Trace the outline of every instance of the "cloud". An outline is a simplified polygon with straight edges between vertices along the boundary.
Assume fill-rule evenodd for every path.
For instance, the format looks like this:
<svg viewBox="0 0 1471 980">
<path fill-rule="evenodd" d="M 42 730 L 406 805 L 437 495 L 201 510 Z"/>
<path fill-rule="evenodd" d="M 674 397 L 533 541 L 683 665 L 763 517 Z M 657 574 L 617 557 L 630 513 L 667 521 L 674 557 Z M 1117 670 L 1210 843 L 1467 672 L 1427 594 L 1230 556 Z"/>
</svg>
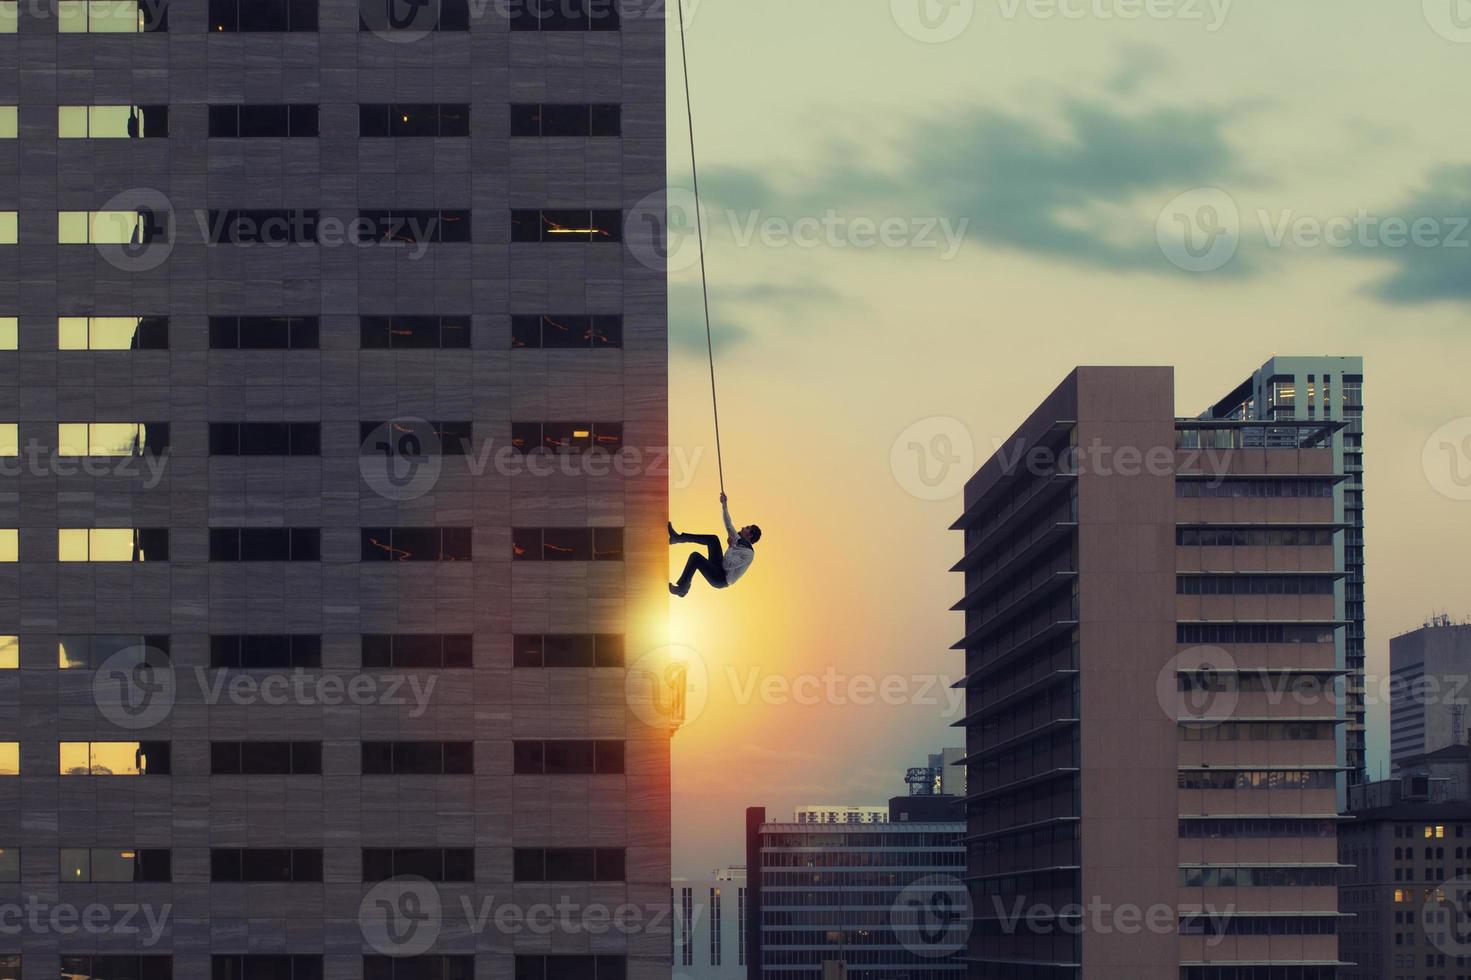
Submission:
<svg viewBox="0 0 1471 980">
<path fill-rule="evenodd" d="M 1371 293 L 1386 302 L 1408 306 L 1443 301 L 1471 302 L 1471 170 L 1471 165 L 1440 167 L 1429 175 L 1426 186 L 1405 204 L 1376 215 L 1379 224 L 1366 226 L 1352 250 L 1355 255 L 1374 258 L 1394 265 L 1394 271 L 1371 288 Z M 1422 228 L 1435 229 L 1418 244 L 1404 230 L 1416 228 L 1418 222 Z M 1403 227 L 1395 231 L 1384 224 L 1392 218 Z M 1391 248 L 1386 241 L 1403 239 L 1403 244 Z"/>
<path fill-rule="evenodd" d="M 714 286 L 711 291 L 711 332 L 717 353 L 747 344 L 758 336 L 738 319 L 730 319 L 727 310 L 746 308 L 746 315 L 758 315 L 764 318 L 821 304 L 832 307 L 848 303 L 848 299 L 829 286 L 812 280 L 793 282 L 762 281 Z M 669 302 L 671 323 L 670 340 L 671 353 L 704 359 L 707 355 L 703 301 L 698 283 L 671 285 Z"/>
<path fill-rule="evenodd" d="M 706 207 L 792 219 L 835 212 L 848 217 L 922 216 L 948 219 L 955 228 L 968 221 L 967 240 L 1039 255 L 1055 260 L 1108 269 L 1168 270 L 1154 238 L 1155 214 L 1142 202 L 1160 204 L 1185 191 L 1224 182 L 1240 183 L 1250 179 L 1224 132 L 1235 116 L 1228 110 L 1204 108 L 1161 108 L 1129 112 L 1093 100 L 1063 103 L 1059 116 L 1016 114 L 982 106 L 962 107 L 911 124 L 900 140 L 826 154 L 811 172 L 795 174 L 781 186 L 762 173 L 727 167 L 714 171 Z"/>
</svg>

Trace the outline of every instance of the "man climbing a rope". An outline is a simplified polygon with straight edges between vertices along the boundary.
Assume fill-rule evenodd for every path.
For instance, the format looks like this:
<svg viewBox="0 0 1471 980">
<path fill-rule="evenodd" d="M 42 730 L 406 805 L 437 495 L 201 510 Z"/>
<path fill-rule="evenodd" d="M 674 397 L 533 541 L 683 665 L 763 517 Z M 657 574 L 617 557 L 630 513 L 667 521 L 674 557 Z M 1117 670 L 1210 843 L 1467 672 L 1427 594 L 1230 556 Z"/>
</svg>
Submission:
<svg viewBox="0 0 1471 980">
<path fill-rule="evenodd" d="M 669 589 L 674 596 L 684 597 L 688 593 L 696 573 L 700 573 L 713 588 L 722 589 L 736 582 L 746 571 L 754 560 L 754 546 L 762 537 L 761 529 L 753 524 L 736 530 L 728 509 L 726 494 L 722 493 L 720 498 L 727 535 L 728 550 L 722 551 L 719 536 L 712 535 L 680 534 L 670 522 L 668 529 L 670 544 L 691 543 L 707 549 L 708 554 L 691 553 L 677 583 L 671 583 Z"/>
</svg>

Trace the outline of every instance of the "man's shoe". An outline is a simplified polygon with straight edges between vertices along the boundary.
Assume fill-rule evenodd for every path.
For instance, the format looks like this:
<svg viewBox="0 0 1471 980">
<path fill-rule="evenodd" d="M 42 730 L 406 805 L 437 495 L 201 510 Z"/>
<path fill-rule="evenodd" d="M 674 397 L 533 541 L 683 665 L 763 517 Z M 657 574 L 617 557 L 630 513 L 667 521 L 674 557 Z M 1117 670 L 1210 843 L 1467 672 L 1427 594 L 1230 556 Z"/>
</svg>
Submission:
<svg viewBox="0 0 1471 980">
<path fill-rule="evenodd" d="M 678 543 L 680 535 L 673 527 L 672 522 L 668 522 L 668 531 L 669 541 L 670 545 Z"/>
<path fill-rule="evenodd" d="M 680 589 L 675 583 L 669 583 L 669 590 L 672 595 L 682 598 L 686 595 L 685 591 Z"/>
</svg>

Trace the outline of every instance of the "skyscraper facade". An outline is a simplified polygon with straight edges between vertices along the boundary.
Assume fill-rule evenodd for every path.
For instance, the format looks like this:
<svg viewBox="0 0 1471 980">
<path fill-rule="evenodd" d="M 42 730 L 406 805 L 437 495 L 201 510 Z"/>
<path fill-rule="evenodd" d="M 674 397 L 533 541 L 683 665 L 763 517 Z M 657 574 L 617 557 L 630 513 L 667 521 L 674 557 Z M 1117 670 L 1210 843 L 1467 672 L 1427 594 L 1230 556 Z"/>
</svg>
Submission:
<svg viewBox="0 0 1471 980">
<path fill-rule="evenodd" d="M 1067 378 L 968 483 L 962 517 L 965 635 L 956 647 L 965 651 L 968 869 L 974 925 L 968 952 L 971 977 L 1041 980 L 1329 980 L 1337 966 L 1336 842 L 1341 618 L 1334 591 L 1343 574 L 1334 491 L 1342 477 L 1333 444 L 1340 422 L 1176 419 L 1173 369 L 1082 367 Z"/>
<path fill-rule="evenodd" d="M 664 9 L 621 12 L 614 0 L 489 4 L 452 0 L 158 0 L 16 4 L 0 11 L 0 453 L 0 667 L 0 903 L 40 906 L 39 925 L 0 933 L 0 976 L 566 978 L 669 976 L 669 730 L 627 697 L 627 668 L 665 640 L 667 328 L 660 230 L 664 208 Z M 57 930 L 45 910 L 102 908 L 99 928 Z M 122 908 L 152 909 L 158 930 L 120 928 Z M 531 909 L 560 908 L 550 933 L 525 925 Z"/>
<path fill-rule="evenodd" d="M 1344 577 L 1335 597 L 1347 622 L 1341 638 L 1343 661 L 1346 668 L 1344 697 L 1349 711 L 1341 740 L 1347 783 L 1359 783 L 1367 779 L 1365 701 L 1365 603 L 1363 369 L 1361 356 L 1318 356 L 1314 357 L 1273 357 L 1210 409 L 1203 418 L 1273 421 L 1330 421 L 1342 423 L 1333 436 L 1332 447 L 1342 479 L 1334 492 L 1336 518 L 1346 526 L 1337 548 L 1341 548 Z"/>
<path fill-rule="evenodd" d="M 1390 759 L 1397 771 L 1409 759 L 1452 746 L 1466 744 L 1471 718 L 1471 694 L 1467 694 L 1471 673 L 1471 625 L 1457 625 L 1444 618 L 1390 639 L 1391 698 Z"/>
</svg>

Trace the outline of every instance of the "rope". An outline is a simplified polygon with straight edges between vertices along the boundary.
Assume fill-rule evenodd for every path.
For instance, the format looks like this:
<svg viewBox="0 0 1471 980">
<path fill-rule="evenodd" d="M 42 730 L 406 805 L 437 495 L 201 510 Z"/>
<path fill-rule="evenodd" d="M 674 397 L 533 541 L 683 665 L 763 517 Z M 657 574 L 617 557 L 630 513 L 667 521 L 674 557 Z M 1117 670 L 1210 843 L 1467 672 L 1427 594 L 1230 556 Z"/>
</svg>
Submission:
<svg viewBox="0 0 1471 980">
<path fill-rule="evenodd" d="M 710 310 L 709 288 L 703 232 L 703 219 L 701 207 L 689 68 L 686 41 L 684 0 L 678 0 L 680 46 L 690 145 L 690 151 L 704 312 L 714 425 L 717 453 L 717 463 L 722 496 L 725 492 L 719 416 Z"/>
</svg>

